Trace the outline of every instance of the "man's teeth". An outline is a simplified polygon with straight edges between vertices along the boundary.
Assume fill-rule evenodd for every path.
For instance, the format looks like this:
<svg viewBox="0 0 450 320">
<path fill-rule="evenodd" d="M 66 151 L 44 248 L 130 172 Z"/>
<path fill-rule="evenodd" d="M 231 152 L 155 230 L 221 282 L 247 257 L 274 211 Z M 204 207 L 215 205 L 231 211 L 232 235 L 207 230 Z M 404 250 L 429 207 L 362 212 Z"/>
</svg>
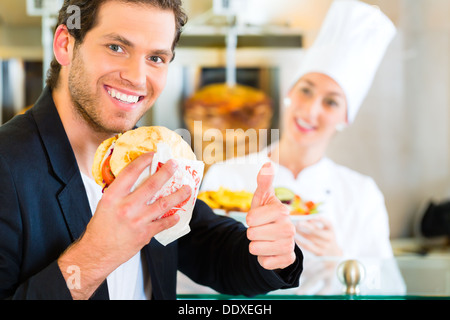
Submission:
<svg viewBox="0 0 450 320">
<path fill-rule="evenodd" d="M 107 91 L 110 95 L 112 97 L 123 102 L 128 103 L 136 103 L 138 102 L 140 97 L 139 96 L 127 95 L 114 90 L 115 89 L 111 89 Z"/>
</svg>

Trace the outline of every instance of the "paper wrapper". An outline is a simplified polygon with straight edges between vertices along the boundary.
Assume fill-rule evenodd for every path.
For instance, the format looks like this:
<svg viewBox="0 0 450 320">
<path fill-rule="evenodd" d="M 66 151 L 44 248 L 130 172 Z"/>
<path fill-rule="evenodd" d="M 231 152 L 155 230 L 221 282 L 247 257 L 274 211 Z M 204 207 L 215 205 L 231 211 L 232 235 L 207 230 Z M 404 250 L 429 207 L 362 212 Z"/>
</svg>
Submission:
<svg viewBox="0 0 450 320">
<path fill-rule="evenodd" d="M 203 177 L 204 165 L 203 161 L 198 161 L 183 159 L 175 159 L 178 165 L 177 169 L 173 176 L 166 183 L 154 196 L 153 198 L 149 200 L 148 204 L 152 203 L 158 199 L 170 195 L 179 189 L 184 185 L 189 185 L 192 189 L 190 198 L 176 206 L 157 219 L 177 213 L 180 217 L 179 222 L 174 226 L 161 232 L 154 237 L 156 240 L 165 246 L 190 232 L 190 228 L 189 224 L 191 219 L 193 210 L 198 194 L 201 181 Z M 154 156 L 150 170 L 145 170 L 138 179 L 131 191 L 138 187 L 142 182 L 152 175 L 165 163 L 172 158 L 171 148 L 166 144 L 162 143 L 157 145 L 157 151 Z"/>
</svg>

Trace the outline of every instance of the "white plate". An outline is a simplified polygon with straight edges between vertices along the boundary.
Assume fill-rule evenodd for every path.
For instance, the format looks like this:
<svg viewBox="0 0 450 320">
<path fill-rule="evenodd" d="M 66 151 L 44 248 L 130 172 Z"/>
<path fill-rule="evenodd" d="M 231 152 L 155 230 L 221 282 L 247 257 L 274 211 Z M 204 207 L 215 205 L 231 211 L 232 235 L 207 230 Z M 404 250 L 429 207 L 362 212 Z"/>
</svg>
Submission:
<svg viewBox="0 0 450 320">
<path fill-rule="evenodd" d="M 313 219 L 321 217 L 324 214 L 322 213 L 313 213 L 315 214 L 303 215 L 295 215 L 291 214 L 290 217 L 291 221 L 294 223 L 298 222 L 299 221 L 304 221 Z"/>
<path fill-rule="evenodd" d="M 213 209 L 213 210 L 215 214 L 223 216 L 226 215 L 226 211 L 222 209 Z"/>
<path fill-rule="evenodd" d="M 228 214 L 225 210 L 219 209 L 214 209 L 215 214 L 224 216 L 228 216 L 242 223 L 247 226 L 246 223 L 246 218 L 247 212 L 231 211 L 228 212 Z"/>
<path fill-rule="evenodd" d="M 240 222 L 246 226 L 247 226 L 246 221 L 247 212 L 231 211 L 227 215 L 234 219 Z"/>
<path fill-rule="evenodd" d="M 231 211 L 227 213 L 226 212 L 225 210 L 218 209 L 214 209 L 214 212 L 219 215 L 222 215 L 231 217 L 247 226 L 246 222 L 246 218 L 247 212 Z M 319 212 L 319 213 L 312 214 L 308 215 L 290 215 L 290 218 L 293 223 L 295 223 L 299 221 L 304 221 L 317 218 L 322 216 L 324 214 Z"/>
</svg>

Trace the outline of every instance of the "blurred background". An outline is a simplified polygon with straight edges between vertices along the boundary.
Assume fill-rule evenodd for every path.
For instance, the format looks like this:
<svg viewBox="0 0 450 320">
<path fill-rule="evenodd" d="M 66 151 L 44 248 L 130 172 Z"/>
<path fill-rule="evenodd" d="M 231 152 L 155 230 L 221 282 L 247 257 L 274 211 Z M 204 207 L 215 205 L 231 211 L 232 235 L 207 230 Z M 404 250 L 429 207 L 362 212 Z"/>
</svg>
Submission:
<svg viewBox="0 0 450 320">
<path fill-rule="evenodd" d="M 335 161 L 374 178 L 384 194 L 390 217 L 391 239 L 406 238 L 417 235 L 418 222 L 429 201 L 441 202 L 450 199 L 450 18 L 450 0 L 365 0 L 364 2 L 379 6 L 391 19 L 398 28 L 398 33 L 391 45 L 380 67 L 371 90 L 360 111 L 354 124 L 336 137 L 328 154 Z M 225 81 L 230 59 L 235 68 L 236 80 L 262 91 L 270 98 L 272 111 L 267 127 L 277 130 L 282 109 L 281 103 L 304 52 L 313 42 L 332 0 L 248 0 L 246 9 L 231 17 L 214 6 L 213 0 L 184 0 L 184 5 L 190 18 L 170 69 L 167 87 L 158 102 L 141 123 L 163 125 L 172 129 L 187 128 L 185 100 L 206 84 Z M 60 8 L 60 0 L 0 0 L 0 124 L 4 123 L 24 108 L 33 104 L 43 88 L 43 78 L 52 55 L 52 32 L 55 8 Z M 237 44 L 234 57 L 227 53 L 227 31 L 230 25 L 237 26 Z"/>
</svg>

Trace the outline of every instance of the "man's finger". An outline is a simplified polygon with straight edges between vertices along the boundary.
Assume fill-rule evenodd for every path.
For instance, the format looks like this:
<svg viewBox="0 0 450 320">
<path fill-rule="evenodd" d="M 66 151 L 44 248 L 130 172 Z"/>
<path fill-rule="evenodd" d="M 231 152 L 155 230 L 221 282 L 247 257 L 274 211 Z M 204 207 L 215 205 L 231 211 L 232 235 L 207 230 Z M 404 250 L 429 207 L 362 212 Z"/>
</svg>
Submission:
<svg viewBox="0 0 450 320">
<path fill-rule="evenodd" d="M 151 165 L 153 159 L 154 153 L 150 152 L 143 154 L 127 165 L 118 175 L 113 183 L 108 187 L 108 191 L 123 195 L 127 195 L 136 181 L 145 169 Z"/>
<path fill-rule="evenodd" d="M 130 196 L 136 203 L 145 204 L 154 199 L 154 195 L 167 183 L 174 174 L 176 170 L 177 165 L 174 160 L 170 160 L 165 164 L 151 176 L 149 175 L 146 180 L 142 182 Z"/>
<path fill-rule="evenodd" d="M 180 219 L 180 215 L 175 214 L 174 215 L 153 221 L 152 222 L 151 226 L 153 234 L 153 236 L 159 233 L 176 225 Z"/>
<path fill-rule="evenodd" d="M 258 261 L 261 266 L 266 269 L 269 270 L 283 269 L 291 265 L 295 261 L 296 257 L 294 251 L 293 251 L 288 254 L 280 256 L 258 256 Z"/>
<path fill-rule="evenodd" d="M 258 175 L 257 180 L 257 188 L 254 194 L 251 207 L 256 208 L 264 205 L 268 203 L 271 197 L 274 196 L 274 193 L 272 185 L 274 177 L 275 171 L 272 163 L 268 162 L 262 167 Z"/>
<path fill-rule="evenodd" d="M 294 251 L 295 242 L 291 239 L 282 239 L 275 241 L 252 241 L 249 246 L 249 252 L 256 256 L 280 256 L 284 255 L 289 254 Z"/>
<path fill-rule="evenodd" d="M 247 230 L 247 238 L 251 241 L 272 241 L 285 238 L 291 238 L 295 237 L 296 231 L 294 226 L 286 216 L 286 219 L 279 220 L 274 223 L 262 224 L 258 226 L 251 227 L 251 225 Z"/>
<path fill-rule="evenodd" d="M 289 216 L 289 208 L 285 205 L 280 202 L 275 202 L 268 204 L 263 207 L 258 207 L 250 209 L 246 217 L 246 222 L 249 227 L 254 227 L 272 223 L 279 219 L 280 219 L 280 215 L 283 216 Z"/>
<path fill-rule="evenodd" d="M 167 213 L 174 208 L 189 199 L 191 195 L 191 188 L 186 185 L 181 188 L 175 192 L 167 196 L 162 197 L 157 200 L 153 203 L 147 206 L 151 209 L 151 214 L 149 214 L 147 218 L 149 222 L 153 221 L 163 215 Z"/>
</svg>

